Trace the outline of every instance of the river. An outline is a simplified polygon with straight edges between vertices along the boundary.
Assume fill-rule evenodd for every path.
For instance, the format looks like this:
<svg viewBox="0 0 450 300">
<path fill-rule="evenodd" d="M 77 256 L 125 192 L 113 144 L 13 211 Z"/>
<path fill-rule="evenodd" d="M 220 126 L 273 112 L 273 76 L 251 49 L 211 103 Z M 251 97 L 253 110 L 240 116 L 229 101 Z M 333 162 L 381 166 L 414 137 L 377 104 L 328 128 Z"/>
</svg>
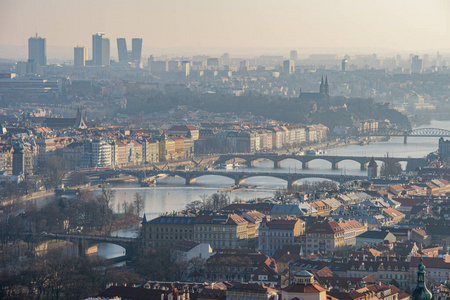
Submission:
<svg viewBox="0 0 450 300">
<path fill-rule="evenodd" d="M 143 188 L 136 184 L 126 184 L 114 186 L 115 196 L 115 208 L 120 207 L 123 203 L 132 201 L 134 193 L 140 193 L 144 199 L 144 213 L 149 220 L 163 213 L 181 210 L 191 201 L 200 200 L 202 195 L 210 195 L 222 188 L 229 187 L 234 184 L 233 180 L 219 176 L 206 176 L 198 178 L 195 185 L 185 186 L 184 179 L 170 177 L 158 180 L 156 187 Z M 378 142 L 363 146 L 353 146 L 328 151 L 327 155 L 376 156 L 410 157 L 422 157 L 438 149 L 438 138 L 409 137 L 407 145 L 403 143 L 403 136 L 387 142 Z M 271 161 L 260 161 L 253 167 L 240 169 L 247 171 L 255 171 L 286 172 L 359 175 L 366 175 L 368 171 L 361 171 L 359 163 L 351 161 L 341 161 L 338 170 L 332 170 L 329 162 L 318 159 L 310 162 L 308 170 L 302 170 L 301 162 L 293 160 L 286 160 L 282 162 L 280 168 L 274 169 Z M 246 184 L 256 185 L 256 188 L 230 193 L 231 200 L 238 199 L 247 200 L 272 196 L 277 189 L 286 187 L 286 182 L 280 179 L 268 177 L 253 177 L 246 180 Z M 99 248 L 99 255 L 108 258 L 122 255 L 123 249 L 114 245 L 102 244 Z M 433 121 L 429 124 L 417 128 L 435 128 L 450 129 L 450 121 Z M 123 230 L 113 234 L 121 236 L 132 236 L 137 233 L 133 230 Z M 313 178 L 305 180 L 313 181 Z"/>
</svg>

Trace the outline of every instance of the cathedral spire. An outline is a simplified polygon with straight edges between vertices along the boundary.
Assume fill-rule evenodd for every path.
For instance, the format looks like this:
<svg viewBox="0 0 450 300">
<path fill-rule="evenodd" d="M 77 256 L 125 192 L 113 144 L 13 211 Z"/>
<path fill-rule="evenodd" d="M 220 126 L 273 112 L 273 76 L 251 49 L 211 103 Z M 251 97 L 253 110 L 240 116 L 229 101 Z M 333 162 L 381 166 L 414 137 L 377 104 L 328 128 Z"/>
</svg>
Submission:
<svg viewBox="0 0 450 300">
<path fill-rule="evenodd" d="M 327 76 L 326 75 L 324 90 L 324 94 L 328 96 L 329 94 L 329 88 Z"/>
<path fill-rule="evenodd" d="M 321 79 L 320 90 L 320 94 L 324 94 L 325 89 L 324 86 L 324 80 L 323 75 Z"/>
</svg>

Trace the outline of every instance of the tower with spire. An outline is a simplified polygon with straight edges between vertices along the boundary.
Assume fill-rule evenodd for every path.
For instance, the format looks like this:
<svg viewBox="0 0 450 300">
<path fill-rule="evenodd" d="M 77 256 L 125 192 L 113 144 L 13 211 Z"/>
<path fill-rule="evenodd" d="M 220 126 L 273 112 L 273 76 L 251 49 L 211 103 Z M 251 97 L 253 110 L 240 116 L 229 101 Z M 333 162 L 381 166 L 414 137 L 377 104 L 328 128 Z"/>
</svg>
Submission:
<svg viewBox="0 0 450 300">
<path fill-rule="evenodd" d="M 303 101 L 314 101 L 323 103 L 324 101 L 326 104 L 329 100 L 329 87 L 327 75 L 326 77 L 322 76 L 318 94 L 317 92 L 302 92 L 301 87 L 300 90 L 299 95 L 299 99 Z"/>
<path fill-rule="evenodd" d="M 324 94 L 325 90 L 324 81 L 324 79 L 322 75 L 320 87 L 319 89 L 319 93 L 321 94 Z"/>
<path fill-rule="evenodd" d="M 368 179 L 371 180 L 378 177 L 378 166 L 373 156 L 368 165 Z"/>
<path fill-rule="evenodd" d="M 412 293 L 411 296 L 411 300 L 431 300 L 433 296 L 431 292 L 427 289 L 426 284 L 426 269 L 423 263 L 423 257 L 422 244 L 420 247 L 420 252 L 419 252 L 421 255 L 420 259 L 420 263 L 418 267 L 417 278 L 417 285 L 415 289 Z"/>
</svg>

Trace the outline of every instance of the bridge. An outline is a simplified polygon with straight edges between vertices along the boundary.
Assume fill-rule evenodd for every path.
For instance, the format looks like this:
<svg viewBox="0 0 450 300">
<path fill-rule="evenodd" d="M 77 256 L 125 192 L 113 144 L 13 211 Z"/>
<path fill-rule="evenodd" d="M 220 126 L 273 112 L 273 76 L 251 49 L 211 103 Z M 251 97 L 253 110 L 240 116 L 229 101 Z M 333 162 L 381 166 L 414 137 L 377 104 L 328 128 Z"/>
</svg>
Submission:
<svg viewBox="0 0 450 300">
<path fill-rule="evenodd" d="M 77 234 L 58 234 L 46 233 L 39 236 L 43 237 L 48 240 L 61 240 L 70 242 L 73 244 L 78 246 L 78 252 L 79 256 L 83 256 L 87 254 L 96 253 L 98 250 L 98 245 L 102 243 L 106 243 L 113 244 L 123 247 L 125 250 L 125 258 L 131 259 L 135 253 L 135 251 L 139 245 L 139 240 L 135 238 L 114 237 L 110 236 L 89 235 Z"/>
<path fill-rule="evenodd" d="M 407 130 L 402 130 L 392 129 L 382 130 L 374 132 L 369 132 L 362 135 L 369 136 L 388 136 L 386 137 L 403 136 L 404 138 L 404 142 L 406 145 L 408 137 L 450 137 L 450 130 L 443 129 L 437 128 L 419 128 L 421 129 Z"/>
<path fill-rule="evenodd" d="M 350 181 L 364 179 L 367 177 L 361 176 L 345 175 L 323 174 L 295 173 L 264 172 L 229 172 L 221 171 L 223 172 L 209 171 L 181 171 L 159 170 L 148 172 L 146 173 L 152 176 L 155 176 L 164 174 L 170 176 L 177 176 L 185 179 L 185 184 L 190 185 L 196 183 L 197 178 L 204 176 L 210 176 L 210 175 L 226 177 L 234 180 L 236 186 L 243 186 L 245 183 L 245 179 L 253 177 L 269 177 L 278 178 L 286 181 L 287 183 L 288 189 L 292 189 L 293 185 L 297 185 L 298 180 L 309 178 L 321 178 L 335 181 L 340 183 L 344 183 Z"/>
<path fill-rule="evenodd" d="M 288 159 L 300 161 L 303 169 L 308 169 L 309 163 L 314 160 L 324 160 L 330 162 L 333 170 L 338 169 L 339 162 L 346 160 L 354 161 L 360 164 L 360 169 L 365 171 L 372 157 L 354 156 L 341 156 L 319 155 L 290 155 L 266 154 L 262 153 L 260 154 L 235 154 L 221 155 L 215 163 L 218 164 L 223 164 L 237 158 L 244 160 L 246 165 L 253 166 L 256 161 L 262 159 L 271 160 L 274 164 L 274 168 L 279 168 L 282 161 Z M 396 162 L 407 162 L 407 170 L 412 171 L 419 167 L 426 165 L 426 160 L 422 158 L 389 157 L 388 158 Z M 385 161 L 387 157 L 374 157 L 375 160 L 381 161 Z"/>
</svg>

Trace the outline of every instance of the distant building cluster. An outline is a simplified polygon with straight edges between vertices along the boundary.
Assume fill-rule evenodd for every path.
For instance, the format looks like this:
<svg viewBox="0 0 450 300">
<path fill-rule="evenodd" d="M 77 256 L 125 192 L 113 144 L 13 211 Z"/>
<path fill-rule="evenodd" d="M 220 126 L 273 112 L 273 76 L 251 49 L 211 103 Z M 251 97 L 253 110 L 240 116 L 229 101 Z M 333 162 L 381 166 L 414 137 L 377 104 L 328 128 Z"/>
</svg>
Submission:
<svg viewBox="0 0 450 300">
<path fill-rule="evenodd" d="M 193 157 L 195 153 L 207 154 L 212 153 L 227 153 L 231 152 L 248 153 L 263 151 L 270 151 L 284 148 L 327 141 L 328 128 L 322 125 L 312 125 L 308 126 L 294 125 L 238 131 L 228 131 L 205 129 L 200 129 L 191 125 L 175 125 L 163 132 L 159 131 L 137 130 L 120 130 L 108 128 L 96 128 L 89 129 L 79 108 L 75 118 L 43 118 L 41 127 L 37 127 L 31 132 L 25 129 L 20 134 L 22 138 L 12 135 L 16 128 L 10 132 L 4 127 L 2 159 L 0 159 L 0 170 L 8 174 L 33 174 L 33 170 L 44 164 L 47 159 L 53 155 L 62 156 L 72 169 L 109 168 L 119 168 L 174 161 Z M 13 142 L 20 139 L 27 157 L 27 162 L 19 171 L 18 167 L 14 169 L 14 156 L 19 150 L 14 151 Z M 73 134 L 62 135 L 57 133 L 69 129 Z"/>
</svg>

